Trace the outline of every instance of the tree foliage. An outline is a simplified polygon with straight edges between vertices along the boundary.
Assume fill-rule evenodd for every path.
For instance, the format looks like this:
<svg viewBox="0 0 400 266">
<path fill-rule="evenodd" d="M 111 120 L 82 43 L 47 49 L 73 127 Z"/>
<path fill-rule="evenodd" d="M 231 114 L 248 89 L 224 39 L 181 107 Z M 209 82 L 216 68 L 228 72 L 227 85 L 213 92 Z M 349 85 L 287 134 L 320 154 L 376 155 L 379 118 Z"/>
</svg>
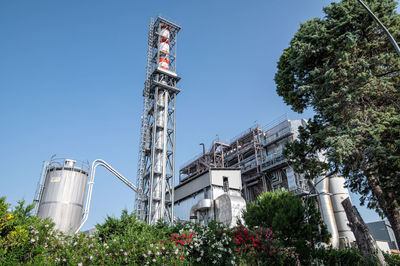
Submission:
<svg viewBox="0 0 400 266">
<path fill-rule="evenodd" d="M 397 242 L 400 243 L 400 216 L 398 210 L 398 202 L 400 198 L 400 79 L 400 59 L 386 35 L 356 0 L 343 0 L 324 8 L 325 17 L 312 19 L 302 24 L 292 39 L 288 48 L 284 50 L 278 63 L 278 70 L 275 76 L 278 93 L 293 110 L 301 113 L 307 108 L 312 108 L 315 113 L 314 118 L 310 120 L 308 126 L 300 130 L 299 140 L 287 146 L 285 154 L 294 165 L 296 170 L 311 178 L 327 171 L 332 174 L 338 173 L 346 177 L 350 188 L 362 195 L 361 202 L 368 202 L 368 207 L 376 209 L 380 214 L 387 217 L 395 231 Z M 392 34 L 395 39 L 400 40 L 400 17 L 395 10 L 397 3 L 393 0 L 367 0 L 366 3 Z M 327 161 L 320 162 L 317 157 L 323 152 Z"/>
<path fill-rule="evenodd" d="M 248 204 L 243 214 L 243 217 L 247 225 L 252 228 L 261 227 L 270 228 L 278 239 L 283 243 L 285 247 L 295 247 L 303 264 L 307 264 L 311 258 L 314 245 L 319 242 L 328 242 L 329 238 L 329 234 L 321 219 L 320 213 L 312 200 L 308 201 L 308 209 L 306 212 L 306 207 L 301 198 L 289 192 L 283 190 L 276 192 L 266 192 L 260 195 L 255 201 Z"/>
</svg>

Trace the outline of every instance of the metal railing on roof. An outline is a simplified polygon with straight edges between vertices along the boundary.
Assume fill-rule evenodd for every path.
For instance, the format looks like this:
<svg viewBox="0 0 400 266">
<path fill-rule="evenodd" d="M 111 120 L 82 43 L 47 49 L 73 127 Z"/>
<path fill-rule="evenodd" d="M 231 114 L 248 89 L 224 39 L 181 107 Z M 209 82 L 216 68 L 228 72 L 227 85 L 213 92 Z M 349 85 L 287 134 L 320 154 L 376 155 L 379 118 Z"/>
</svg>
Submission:
<svg viewBox="0 0 400 266">
<path fill-rule="evenodd" d="M 262 128 L 264 131 L 268 131 L 270 130 L 281 123 L 288 120 L 288 115 L 286 114 L 283 115 L 275 119 L 262 127 Z"/>
</svg>

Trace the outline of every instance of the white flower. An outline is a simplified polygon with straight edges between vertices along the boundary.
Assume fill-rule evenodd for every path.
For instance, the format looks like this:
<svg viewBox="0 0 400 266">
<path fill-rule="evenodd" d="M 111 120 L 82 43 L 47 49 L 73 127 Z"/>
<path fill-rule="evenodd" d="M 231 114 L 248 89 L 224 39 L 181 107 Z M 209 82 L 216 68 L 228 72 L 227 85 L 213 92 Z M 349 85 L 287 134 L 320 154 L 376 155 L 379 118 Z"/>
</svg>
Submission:
<svg viewBox="0 0 400 266">
<path fill-rule="evenodd" d="M 201 258 L 200 257 L 195 260 L 198 262 L 200 262 Z"/>
</svg>

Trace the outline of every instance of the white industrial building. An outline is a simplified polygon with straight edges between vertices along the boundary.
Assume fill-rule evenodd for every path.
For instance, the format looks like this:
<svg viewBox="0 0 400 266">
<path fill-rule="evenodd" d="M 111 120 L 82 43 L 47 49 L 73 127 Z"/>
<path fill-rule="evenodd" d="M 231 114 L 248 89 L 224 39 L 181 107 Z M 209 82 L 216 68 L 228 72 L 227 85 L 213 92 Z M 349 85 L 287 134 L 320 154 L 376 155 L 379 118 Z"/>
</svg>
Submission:
<svg viewBox="0 0 400 266">
<path fill-rule="evenodd" d="M 337 176 L 327 178 L 323 176 L 313 180 L 305 180 L 303 176 L 295 172 L 282 153 L 286 143 L 294 141 L 298 136 L 298 127 L 306 125 L 306 120 L 302 119 L 296 120 L 290 120 L 282 118 L 264 127 L 257 125 L 243 132 L 228 142 L 214 141 L 208 151 L 204 151 L 181 167 L 179 173 L 180 184 L 175 189 L 175 215 L 187 221 L 192 206 L 212 206 L 212 202 L 220 195 L 216 186 L 214 197 L 201 191 L 207 184 L 199 185 L 197 179 L 208 180 L 208 186 L 214 182 L 209 176 L 210 169 L 240 169 L 241 175 L 241 194 L 237 194 L 239 187 L 236 183 L 232 189 L 237 196 L 241 196 L 248 202 L 254 201 L 262 192 L 280 189 L 285 189 L 305 198 L 310 197 L 317 197 L 323 220 L 332 236 L 329 244 L 336 248 L 354 245 L 355 238 L 348 225 L 347 217 L 340 202 L 349 196 L 348 190 L 345 186 L 344 178 Z M 207 222 L 200 217 L 198 221 L 202 223 Z M 208 215 L 205 219 L 211 219 L 214 215 Z M 191 191 L 192 183 L 196 188 Z M 206 199 L 211 199 L 206 205 Z M 186 210 L 186 216 L 181 216 Z M 183 204 L 182 199 L 187 199 Z M 205 194 L 210 198 L 205 198 Z"/>
<path fill-rule="evenodd" d="M 241 174 L 240 169 L 210 168 L 198 176 L 182 180 L 180 184 L 175 187 L 174 206 L 174 214 L 176 218 L 182 221 L 189 221 L 197 222 L 201 224 L 205 224 L 212 220 L 223 222 L 228 225 L 235 225 L 240 215 L 246 204 L 245 200 L 241 196 L 242 185 L 241 182 Z"/>
</svg>

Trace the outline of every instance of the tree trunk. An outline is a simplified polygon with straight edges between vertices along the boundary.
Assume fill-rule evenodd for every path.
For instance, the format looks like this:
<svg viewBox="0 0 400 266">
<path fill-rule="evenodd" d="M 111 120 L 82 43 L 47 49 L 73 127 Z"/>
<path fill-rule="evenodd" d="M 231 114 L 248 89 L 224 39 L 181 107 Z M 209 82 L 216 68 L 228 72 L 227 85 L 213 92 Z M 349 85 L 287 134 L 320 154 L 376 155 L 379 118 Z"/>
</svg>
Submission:
<svg viewBox="0 0 400 266">
<path fill-rule="evenodd" d="M 381 251 L 378 247 L 375 240 L 370 233 L 368 229 L 358 211 L 351 203 L 349 198 L 347 198 L 341 202 L 346 213 L 346 215 L 349 221 L 349 225 L 356 238 L 357 244 L 359 248 L 362 255 L 370 258 L 375 261 L 375 257 L 380 265 L 387 265 L 385 261 L 384 257 Z"/>
<path fill-rule="evenodd" d="M 400 248 L 400 217 L 399 208 L 397 202 L 395 203 L 396 207 L 390 208 L 388 210 L 385 214 L 390 224 L 395 236 L 397 244 L 397 247 Z"/>
<path fill-rule="evenodd" d="M 375 177 L 369 177 L 368 179 L 370 187 L 371 185 L 373 195 L 375 196 L 378 202 L 380 207 L 387 218 L 390 224 L 395 236 L 398 248 L 400 248 L 400 217 L 399 206 L 396 200 L 393 199 L 391 202 L 387 201 L 385 197 L 382 189 L 381 186 L 380 186 L 375 183 L 377 182 Z"/>
</svg>

